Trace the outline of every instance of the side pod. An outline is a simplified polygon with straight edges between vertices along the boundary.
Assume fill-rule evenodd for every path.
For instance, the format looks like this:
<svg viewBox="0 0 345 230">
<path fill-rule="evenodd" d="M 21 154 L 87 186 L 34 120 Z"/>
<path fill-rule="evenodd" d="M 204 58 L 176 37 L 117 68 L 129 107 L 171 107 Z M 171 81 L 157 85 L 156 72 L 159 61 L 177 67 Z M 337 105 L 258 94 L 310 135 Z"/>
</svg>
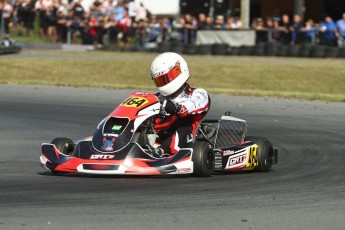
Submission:
<svg viewBox="0 0 345 230">
<path fill-rule="evenodd" d="M 61 153 L 53 144 L 42 144 L 42 154 L 45 159 L 46 157 L 45 167 L 50 169 L 53 170 L 60 164 L 62 164 L 66 162 L 71 157 Z M 43 163 L 41 158 L 41 162 L 43 165 L 44 161 Z"/>
</svg>

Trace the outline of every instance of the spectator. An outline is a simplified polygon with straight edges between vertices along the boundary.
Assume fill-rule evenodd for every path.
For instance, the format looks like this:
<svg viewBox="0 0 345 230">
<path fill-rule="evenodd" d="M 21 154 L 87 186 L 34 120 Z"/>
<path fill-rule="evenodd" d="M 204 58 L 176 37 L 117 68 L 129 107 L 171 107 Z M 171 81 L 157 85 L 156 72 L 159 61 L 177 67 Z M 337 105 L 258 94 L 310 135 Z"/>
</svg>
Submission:
<svg viewBox="0 0 345 230">
<path fill-rule="evenodd" d="M 314 41 L 315 36 L 315 32 L 314 21 L 311 19 L 309 19 L 305 24 L 304 28 L 302 28 L 302 32 L 303 30 L 305 34 L 305 42 L 306 42 L 310 43 Z"/>
<path fill-rule="evenodd" d="M 331 46 L 336 46 L 337 42 L 337 38 L 336 35 L 337 31 L 336 29 L 336 25 L 332 19 L 329 15 L 326 15 L 324 19 L 324 20 L 319 27 L 320 33 L 321 31 L 320 38 L 320 44 Z"/>
<path fill-rule="evenodd" d="M 265 29 L 268 30 L 272 30 L 273 28 L 273 19 L 271 17 L 267 17 L 266 20 L 265 25 Z"/>
<path fill-rule="evenodd" d="M 257 30 L 256 31 L 256 43 L 267 42 L 268 40 L 268 34 L 267 29 L 262 18 L 258 18 L 252 23 L 253 29 Z"/>
<path fill-rule="evenodd" d="M 121 40 L 120 45 L 121 47 L 128 46 L 130 31 L 130 27 L 132 23 L 128 13 L 128 9 L 126 7 L 123 12 L 123 18 L 122 16 L 121 20 L 117 21 L 117 27 L 118 25 L 121 32 Z"/>
<path fill-rule="evenodd" d="M 83 16 L 85 12 L 84 8 L 82 6 L 80 1 L 76 1 L 78 2 L 75 2 L 72 8 L 74 13 L 73 14 L 74 16 L 80 20 Z"/>
<path fill-rule="evenodd" d="M 58 38 L 57 33 L 57 18 L 56 9 L 52 3 L 51 5 L 49 5 L 46 11 L 47 30 L 47 34 L 50 41 L 55 43 L 56 42 Z"/>
<path fill-rule="evenodd" d="M 230 17 L 228 18 L 227 18 L 224 28 L 227 29 L 240 29 L 242 27 L 242 23 L 240 19 L 237 17 Z"/>
<path fill-rule="evenodd" d="M 339 34 L 338 42 L 338 46 L 343 47 L 345 44 L 345 16 L 345 12 L 344 14 L 343 12 L 342 19 L 340 19 L 336 22 L 336 26 Z"/>
<path fill-rule="evenodd" d="M 137 7 L 136 18 L 135 20 L 137 21 L 141 20 L 146 21 L 147 19 L 147 13 L 148 13 L 146 8 L 145 8 L 143 3 L 141 2 L 138 8 Z"/>
<path fill-rule="evenodd" d="M 253 23 L 252 22 L 253 28 L 253 29 L 258 30 L 266 30 L 266 28 L 262 18 L 259 18 L 255 19 Z"/>
<path fill-rule="evenodd" d="M 214 29 L 225 29 L 225 27 L 224 16 L 222 15 L 218 15 L 216 18 L 214 26 Z"/>
<path fill-rule="evenodd" d="M 136 17 L 137 13 L 137 9 L 138 7 L 134 0 L 130 0 L 128 3 L 128 13 L 131 19 L 132 24 L 134 22 L 135 22 Z"/>
<path fill-rule="evenodd" d="M 48 22 L 47 21 L 47 10 L 49 6 L 53 4 L 53 1 L 51 0 L 37 0 L 35 4 L 35 10 L 38 11 L 39 15 L 39 29 L 41 38 L 44 39 L 47 37 Z"/>
<path fill-rule="evenodd" d="M 184 42 L 190 44 L 194 42 L 196 33 L 197 26 L 197 22 L 194 17 L 193 18 L 190 14 L 186 14 L 185 17 L 184 31 L 185 35 Z"/>
<path fill-rule="evenodd" d="M 157 41 L 160 34 L 160 28 L 161 26 L 157 19 L 158 18 L 154 15 L 152 15 L 150 19 L 149 26 L 149 32 L 150 30 L 149 37 L 149 42 L 155 42 Z"/>
<path fill-rule="evenodd" d="M 174 20 L 173 24 L 173 28 L 174 28 L 178 31 L 178 35 L 177 40 L 181 42 L 184 42 L 185 33 L 184 29 L 185 23 L 185 18 L 182 16 L 176 20 Z"/>
<path fill-rule="evenodd" d="M 271 22 L 273 23 L 271 33 L 271 37 L 273 42 L 279 42 L 281 38 L 281 33 L 280 26 L 279 22 L 280 24 L 280 19 L 275 17 L 276 18 L 272 18 L 273 21 Z"/>
<path fill-rule="evenodd" d="M 7 2 L 9 1 L 7 0 L 3 0 L 3 3 L 0 3 L 0 9 L 2 12 L 2 16 L 1 20 L 5 21 L 3 22 L 4 28 L 0 28 L 6 33 L 4 34 L 9 34 L 10 32 L 10 28 L 9 26 L 11 18 L 13 11 L 13 6 Z"/>
<path fill-rule="evenodd" d="M 125 9 L 123 0 L 119 0 L 118 3 L 115 8 L 115 21 L 117 21 L 117 22 L 123 19 L 124 17 L 124 11 Z"/>
<path fill-rule="evenodd" d="M 207 16 L 206 21 L 205 29 L 213 29 L 214 27 L 214 22 L 212 17 L 208 17 Z"/>
<path fill-rule="evenodd" d="M 242 23 L 239 17 L 235 17 L 234 20 L 231 25 L 231 29 L 240 29 L 242 27 Z"/>
<path fill-rule="evenodd" d="M 232 29 L 232 25 L 233 25 L 235 19 L 233 18 L 235 17 L 228 17 L 227 19 L 224 27 L 226 28 L 224 29 Z"/>
<path fill-rule="evenodd" d="M 294 15 L 293 22 L 291 26 L 290 25 L 291 37 L 291 44 L 298 44 L 302 42 L 301 34 L 302 36 L 301 31 L 303 27 L 302 20 L 300 15 Z"/>
<path fill-rule="evenodd" d="M 280 38 L 281 43 L 284 43 L 282 44 L 287 45 L 291 43 L 290 27 L 291 27 L 290 23 L 290 19 L 288 15 L 287 14 L 283 14 L 282 17 L 280 28 L 281 33 Z"/>
<path fill-rule="evenodd" d="M 162 41 L 168 41 L 170 38 L 170 34 L 172 30 L 172 24 L 169 18 L 167 17 L 163 17 L 162 22 L 161 20 L 161 25 L 160 29 L 161 33 Z"/>
<path fill-rule="evenodd" d="M 36 15 L 35 10 L 35 6 L 36 0 L 26 0 L 21 3 L 22 10 L 21 21 L 26 31 L 27 32 L 25 32 L 27 36 L 32 36 L 34 27 L 34 23 Z M 19 0 L 18 2 L 20 2 Z"/>
<path fill-rule="evenodd" d="M 207 25 L 206 19 L 206 15 L 203 13 L 199 13 L 198 17 L 197 28 L 198 30 L 202 30 L 206 29 Z"/>
<path fill-rule="evenodd" d="M 142 19 L 140 19 L 137 23 L 135 30 L 135 46 L 137 50 L 139 50 L 143 49 L 145 42 L 145 38 L 146 22 Z"/>
</svg>

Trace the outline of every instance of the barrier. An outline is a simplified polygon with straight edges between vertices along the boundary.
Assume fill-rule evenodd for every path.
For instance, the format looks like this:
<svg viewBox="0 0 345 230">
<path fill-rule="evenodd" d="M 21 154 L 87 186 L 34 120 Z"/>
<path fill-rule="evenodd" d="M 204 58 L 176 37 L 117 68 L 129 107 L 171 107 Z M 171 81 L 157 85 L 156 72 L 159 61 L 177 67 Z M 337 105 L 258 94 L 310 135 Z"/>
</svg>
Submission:
<svg viewBox="0 0 345 230">
<path fill-rule="evenodd" d="M 196 44 L 199 45 L 204 45 L 223 44 L 227 44 L 232 47 L 249 46 L 253 46 L 255 45 L 256 33 L 254 30 L 199 30 L 196 34 Z"/>
</svg>

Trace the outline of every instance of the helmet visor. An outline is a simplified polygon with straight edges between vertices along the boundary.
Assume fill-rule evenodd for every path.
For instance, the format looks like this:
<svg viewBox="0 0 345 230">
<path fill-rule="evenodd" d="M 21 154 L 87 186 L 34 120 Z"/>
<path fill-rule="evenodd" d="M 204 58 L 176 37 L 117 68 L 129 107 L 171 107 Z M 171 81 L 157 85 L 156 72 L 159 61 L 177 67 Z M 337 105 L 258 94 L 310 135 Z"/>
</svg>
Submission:
<svg viewBox="0 0 345 230">
<path fill-rule="evenodd" d="M 153 78 L 153 82 L 154 81 L 156 86 L 159 87 L 161 87 L 169 83 L 178 77 L 182 72 L 180 66 L 180 62 L 176 62 L 175 66 L 168 71 L 167 73 Z"/>
</svg>

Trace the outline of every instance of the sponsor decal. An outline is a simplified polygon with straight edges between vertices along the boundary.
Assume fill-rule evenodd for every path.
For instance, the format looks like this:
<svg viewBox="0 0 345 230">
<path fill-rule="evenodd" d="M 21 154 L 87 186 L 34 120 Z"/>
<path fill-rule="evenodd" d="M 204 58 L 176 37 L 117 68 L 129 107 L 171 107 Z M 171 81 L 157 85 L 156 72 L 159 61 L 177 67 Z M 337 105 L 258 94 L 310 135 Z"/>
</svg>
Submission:
<svg viewBox="0 0 345 230">
<path fill-rule="evenodd" d="M 147 92 L 140 91 L 133 93 L 136 95 L 141 95 L 146 96 L 150 93 Z"/>
<path fill-rule="evenodd" d="M 246 153 L 239 155 L 230 157 L 228 162 L 228 166 L 232 166 L 241 164 L 246 161 L 247 153 Z"/>
<path fill-rule="evenodd" d="M 103 143 L 102 147 L 101 147 L 103 151 L 109 152 L 114 151 L 113 144 L 114 146 L 115 138 L 110 139 L 112 140 L 108 140 L 105 136 L 103 139 Z"/>
<path fill-rule="evenodd" d="M 111 130 L 116 131 L 120 130 L 122 127 L 121 125 L 114 125 L 111 129 Z"/>
<path fill-rule="evenodd" d="M 258 161 L 257 150 L 258 146 L 256 145 L 252 147 L 249 150 L 248 161 L 246 165 L 247 168 L 250 169 L 256 167 L 258 165 Z"/>
<path fill-rule="evenodd" d="M 113 159 L 116 157 L 113 155 L 108 155 L 98 154 L 94 154 L 90 156 L 90 159 Z"/>
<path fill-rule="evenodd" d="M 234 150 L 225 150 L 221 153 L 223 153 L 223 156 L 233 155 L 235 153 Z"/>
<path fill-rule="evenodd" d="M 174 172 L 179 173 L 188 173 L 192 171 L 191 168 L 179 168 L 181 169 L 176 169 L 176 171 Z"/>
<path fill-rule="evenodd" d="M 129 107 L 133 107 L 138 108 L 142 106 L 148 102 L 148 100 L 142 97 L 130 97 L 126 99 L 126 100 L 121 103 L 121 106 Z"/>
</svg>

